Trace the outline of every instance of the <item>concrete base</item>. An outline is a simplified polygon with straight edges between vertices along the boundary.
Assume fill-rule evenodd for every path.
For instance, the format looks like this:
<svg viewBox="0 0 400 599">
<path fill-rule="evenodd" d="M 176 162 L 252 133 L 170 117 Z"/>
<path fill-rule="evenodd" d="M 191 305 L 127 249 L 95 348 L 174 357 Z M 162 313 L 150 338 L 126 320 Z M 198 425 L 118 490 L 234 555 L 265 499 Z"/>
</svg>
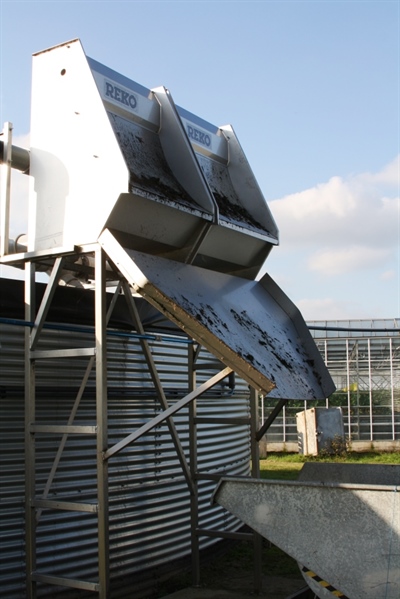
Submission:
<svg viewBox="0 0 400 599">
<path fill-rule="evenodd" d="M 376 451 L 381 452 L 391 452 L 400 451 L 400 440 L 395 441 L 352 441 L 350 447 L 350 451 L 359 452 L 372 452 Z M 298 453 L 298 446 L 297 442 L 278 442 L 274 443 L 270 442 L 267 443 L 265 439 L 262 439 L 259 444 L 260 456 L 261 459 L 267 458 L 268 452 L 294 453 Z"/>
<path fill-rule="evenodd" d="M 203 589 L 199 588 L 189 587 L 189 588 L 181 590 L 167 596 L 162 599 L 227 599 L 231 598 L 240 599 L 245 596 L 239 594 L 238 596 L 235 592 L 233 595 L 231 591 L 210 589 Z"/>
<path fill-rule="evenodd" d="M 214 493 L 214 501 L 224 507 L 253 529 L 314 573 L 323 581 L 352 599 L 400 599 L 400 565 L 397 558 L 400 553 L 400 507 L 398 466 L 381 465 L 374 469 L 374 465 L 332 464 L 312 464 L 311 480 L 287 481 L 275 481 L 238 478 L 222 478 Z M 331 481 L 332 477 L 341 480 L 355 479 L 360 482 L 354 484 Z M 332 474 L 332 465 L 336 473 Z"/>
</svg>

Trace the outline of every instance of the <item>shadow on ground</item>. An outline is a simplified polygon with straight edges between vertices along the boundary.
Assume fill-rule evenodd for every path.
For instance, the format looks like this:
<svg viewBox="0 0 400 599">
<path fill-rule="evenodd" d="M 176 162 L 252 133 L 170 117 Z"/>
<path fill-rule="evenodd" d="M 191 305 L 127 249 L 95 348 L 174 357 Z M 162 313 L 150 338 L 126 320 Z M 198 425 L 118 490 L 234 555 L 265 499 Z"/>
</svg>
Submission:
<svg viewBox="0 0 400 599">
<path fill-rule="evenodd" d="M 252 543 L 244 542 L 231 542 L 225 553 L 207 558 L 203 556 L 200 568 L 200 588 L 193 588 L 191 572 L 187 570 L 164 581 L 159 590 L 157 598 L 180 599 L 238 599 L 250 597 L 259 597 L 263 599 L 286 599 L 306 586 L 296 562 L 291 558 L 267 541 L 263 539 L 262 556 L 262 588 L 260 592 L 255 593 L 254 574 L 254 564 Z"/>
</svg>

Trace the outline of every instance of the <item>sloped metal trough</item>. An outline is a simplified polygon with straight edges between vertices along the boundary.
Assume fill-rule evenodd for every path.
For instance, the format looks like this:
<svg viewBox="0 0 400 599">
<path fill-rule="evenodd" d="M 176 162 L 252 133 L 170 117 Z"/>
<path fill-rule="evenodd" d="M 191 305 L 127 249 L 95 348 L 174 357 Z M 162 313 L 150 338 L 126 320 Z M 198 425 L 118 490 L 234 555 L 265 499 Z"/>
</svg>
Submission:
<svg viewBox="0 0 400 599">
<path fill-rule="evenodd" d="M 263 536 L 298 561 L 304 578 L 316 595 L 322 599 L 328 599 L 334 596 L 351 599 L 399 599 L 400 589 L 400 466 L 332 464 L 313 463 L 304 465 L 298 481 L 278 481 L 231 478 L 222 479 L 214 492 L 213 501 L 221 505 Z"/>
</svg>

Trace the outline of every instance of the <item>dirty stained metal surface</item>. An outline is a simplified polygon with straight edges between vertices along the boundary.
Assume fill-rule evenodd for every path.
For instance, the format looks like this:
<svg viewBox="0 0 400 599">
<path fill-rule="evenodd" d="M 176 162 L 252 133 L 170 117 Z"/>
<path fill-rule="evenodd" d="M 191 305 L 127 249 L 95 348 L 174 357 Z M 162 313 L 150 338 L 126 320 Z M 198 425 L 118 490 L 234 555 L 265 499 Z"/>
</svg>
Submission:
<svg viewBox="0 0 400 599">
<path fill-rule="evenodd" d="M 232 184 L 227 167 L 228 166 L 197 153 L 196 157 L 218 205 L 220 218 L 226 222 L 265 234 L 266 230 L 262 225 L 253 218 L 241 203 L 239 198 Z"/>
<path fill-rule="evenodd" d="M 397 599 L 400 595 L 400 487 L 395 485 L 353 484 L 328 481 L 280 481 L 233 478 L 222 478 L 213 494 L 213 500 L 284 551 L 350 599 Z"/>
<path fill-rule="evenodd" d="M 130 174 L 129 192 L 188 211 L 204 215 L 204 211 L 196 202 L 183 188 L 173 174 L 166 160 L 160 141 L 158 133 L 153 131 L 113 113 L 109 112 L 110 121 L 116 135 Z M 263 234 L 268 233 L 263 226 L 252 217 L 241 203 L 230 179 L 227 166 L 208 157 L 196 154 L 197 160 L 202 170 L 219 209 L 220 218 L 223 222 Z"/>
<path fill-rule="evenodd" d="M 151 199 L 189 211 L 203 212 L 199 205 L 189 195 L 182 187 L 174 176 L 168 165 L 163 152 L 158 134 L 124 118 L 109 112 L 109 116 L 130 174 L 129 191 Z"/>
<path fill-rule="evenodd" d="M 261 283 L 203 269 L 121 248 L 114 247 L 106 242 L 103 247 L 113 261 L 120 266 L 122 261 L 124 275 L 138 292 L 189 335 L 205 346 L 219 359 L 234 370 L 252 385 L 267 393 L 275 388 L 274 397 L 297 399 L 324 399 L 334 388 L 324 388 L 324 375 L 315 361 L 318 352 L 309 354 L 309 342 L 301 337 L 294 323 Z"/>
</svg>

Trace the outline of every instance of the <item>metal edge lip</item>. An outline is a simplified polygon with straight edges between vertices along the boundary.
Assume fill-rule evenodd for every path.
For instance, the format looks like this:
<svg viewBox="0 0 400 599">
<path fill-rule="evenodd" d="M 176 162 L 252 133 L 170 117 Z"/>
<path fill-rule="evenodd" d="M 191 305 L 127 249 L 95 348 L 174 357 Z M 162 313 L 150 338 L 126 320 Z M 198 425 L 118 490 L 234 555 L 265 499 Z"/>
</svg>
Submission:
<svg viewBox="0 0 400 599">
<path fill-rule="evenodd" d="M 148 99 L 151 94 L 151 90 L 109 67 L 88 56 L 87 58 L 90 68 L 102 75 L 108 77 L 126 87 Z M 215 135 L 219 132 L 219 127 L 207 121 L 185 109 L 177 105 L 176 107 L 180 117 L 190 121 L 202 128 Z"/>
<path fill-rule="evenodd" d="M 265 479 L 257 479 L 249 477 L 222 477 L 213 493 L 212 499 L 215 500 L 222 486 L 226 483 L 243 483 L 256 485 L 269 486 L 291 487 L 328 488 L 348 490 L 352 490 L 386 492 L 396 492 L 400 491 L 400 485 L 381 485 L 350 483 L 326 482 L 319 481 L 293 480 Z"/>
<path fill-rule="evenodd" d="M 82 44 L 79 38 L 74 38 L 70 40 L 59 44 L 56 44 L 53 46 L 48 47 L 42 50 L 36 52 L 31 55 L 34 57 L 40 55 L 53 50 L 57 48 L 59 48 L 70 45 L 76 43 Z"/>
</svg>

